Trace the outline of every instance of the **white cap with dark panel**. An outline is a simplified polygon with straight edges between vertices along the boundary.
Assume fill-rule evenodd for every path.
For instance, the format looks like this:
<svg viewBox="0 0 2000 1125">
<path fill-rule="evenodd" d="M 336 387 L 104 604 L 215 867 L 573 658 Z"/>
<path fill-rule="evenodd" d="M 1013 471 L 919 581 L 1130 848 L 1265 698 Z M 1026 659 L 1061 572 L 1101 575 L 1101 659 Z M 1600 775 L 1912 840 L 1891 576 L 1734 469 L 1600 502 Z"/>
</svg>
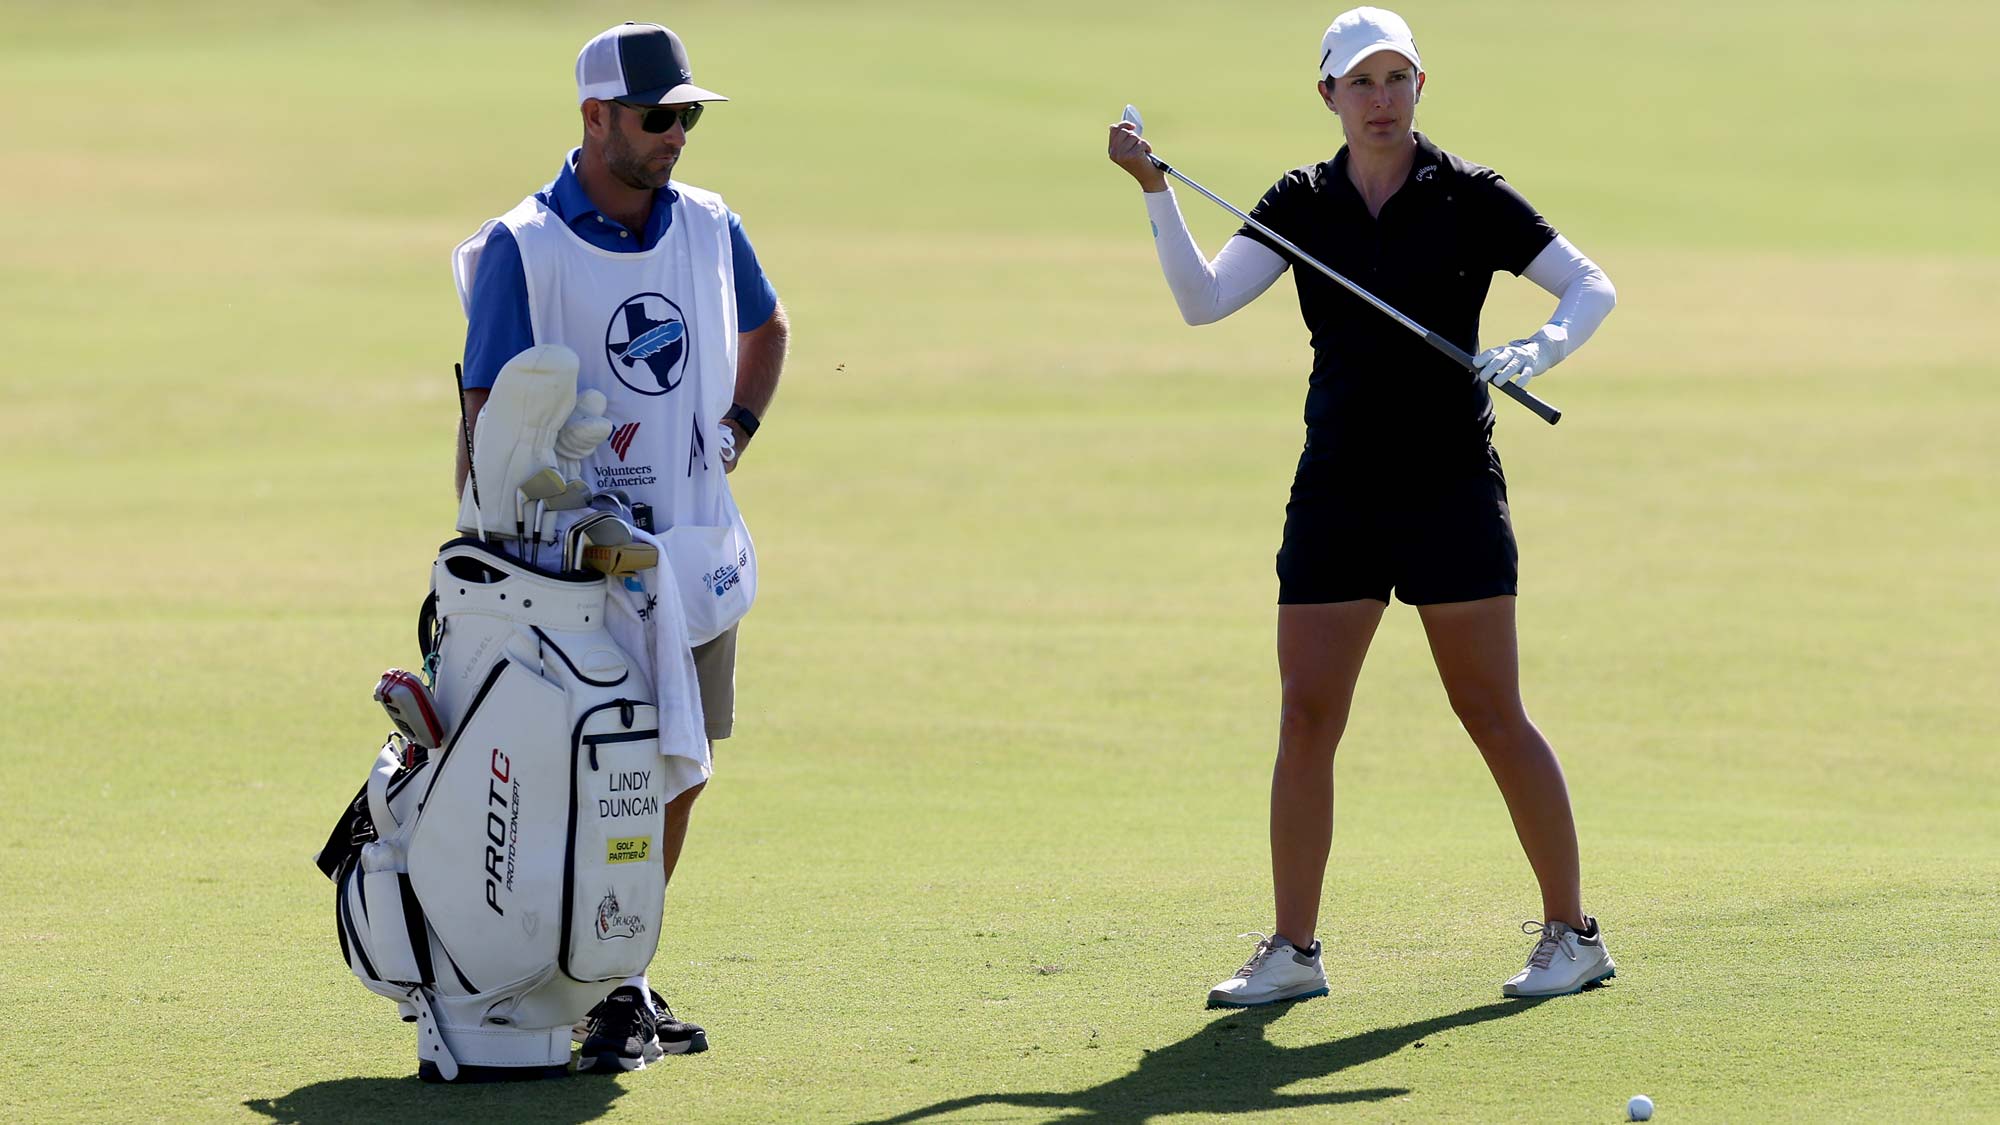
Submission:
<svg viewBox="0 0 2000 1125">
<path fill-rule="evenodd" d="M 1403 55 L 1421 72 L 1422 65 L 1410 27 L 1400 16 L 1387 10 L 1371 7 L 1361 7 L 1339 14 L 1328 28 L 1322 39 L 1319 69 L 1322 78 L 1339 78 L 1367 57 L 1379 51 L 1390 50 Z"/>
<path fill-rule="evenodd" d="M 587 42 L 578 55 L 576 69 L 579 104 L 588 99 L 613 100 L 647 104 L 675 104 L 730 100 L 724 95 L 693 85 L 686 51 L 677 34 L 659 24 L 627 22 L 602 32 Z"/>
</svg>

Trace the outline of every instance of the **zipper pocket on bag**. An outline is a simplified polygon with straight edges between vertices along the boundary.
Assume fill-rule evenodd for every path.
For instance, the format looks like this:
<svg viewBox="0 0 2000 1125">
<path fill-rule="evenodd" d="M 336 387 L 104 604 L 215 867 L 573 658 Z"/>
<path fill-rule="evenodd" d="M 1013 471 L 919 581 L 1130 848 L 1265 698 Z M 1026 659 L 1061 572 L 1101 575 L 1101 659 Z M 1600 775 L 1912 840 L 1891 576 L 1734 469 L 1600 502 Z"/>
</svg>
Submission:
<svg viewBox="0 0 2000 1125">
<path fill-rule="evenodd" d="M 655 729 L 602 735 L 588 736 L 582 740 L 582 744 L 589 747 L 589 762 L 591 770 L 595 773 L 600 768 L 597 754 L 598 746 L 640 741 L 657 740 L 659 732 Z"/>
<path fill-rule="evenodd" d="M 559 966 L 564 973 L 578 979 L 571 972 L 576 896 L 577 837 L 580 815 L 579 781 L 586 747 L 591 772 L 600 771 L 598 747 L 636 742 L 658 741 L 658 728 L 631 729 L 637 720 L 639 707 L 652 708 L 652 704 L 639 700 L 620 698 L 590 707 L 579 716 L 573 728 L 570 761 L 571 782 L 569 820 L 565 851 L 560 938 L 558 948 Z M 583 733 L 597 714 L 614 708 L 618 710 L 618 722 L 625 730 L 589 735 Z"/>
</svg>

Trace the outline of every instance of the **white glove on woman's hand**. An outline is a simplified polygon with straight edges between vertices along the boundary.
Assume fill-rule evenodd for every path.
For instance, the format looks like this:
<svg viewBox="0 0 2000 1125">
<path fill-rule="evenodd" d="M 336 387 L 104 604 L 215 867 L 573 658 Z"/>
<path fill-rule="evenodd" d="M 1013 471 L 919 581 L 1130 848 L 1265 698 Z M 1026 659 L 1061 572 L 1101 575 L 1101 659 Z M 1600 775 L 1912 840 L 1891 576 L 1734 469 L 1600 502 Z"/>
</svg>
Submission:
<svg viewBox="0 0 2000 1125">
<path fill-rule="evenodd" d="M 558 432 L 554 444 L 555 455 L 565 461 L 579 462 L 586 458 L 611 435 L 613 424 L 603 416 L 607 401 L 601 391 L 587 390 L 578 396 L 576 408 Z"/>
<path fill-rule="evenodd" d="M 1512 383 L 1525 387 L 1533 376 L 1542 374 L 1562 360 L 1567 350 L 1567 330 L 1559 326 L 1546 325 L 1531 336 L 1483 351 L 1474 358 L 1480 378 L 1489 383 Z"/>
</svg>

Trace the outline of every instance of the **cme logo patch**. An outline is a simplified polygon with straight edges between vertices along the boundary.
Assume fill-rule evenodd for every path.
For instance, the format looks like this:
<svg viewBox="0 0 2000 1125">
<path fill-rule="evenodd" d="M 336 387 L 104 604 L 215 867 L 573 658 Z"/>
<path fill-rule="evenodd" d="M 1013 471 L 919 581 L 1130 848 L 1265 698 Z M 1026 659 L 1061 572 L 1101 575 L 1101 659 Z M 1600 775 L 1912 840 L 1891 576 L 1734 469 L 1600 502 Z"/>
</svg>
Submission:
<svg viewBox="0 0 2000 1125">
<path fill-rule="evenodd" d="M 733 561 L 725 563 L 714 570 L 703 574 L 702 580 L 711 590 L 715 597 L 721 598 L 733 587 L 739 584 L 742 578 L 742 574 L 749 564 L 748 549 L 741 549 Z"/>
<path fill-rule="evenodd" d="M 620 462 L 624 462 L 641 423 L 633 422 L 616 427 L 609 439 L 610 446 L 617 456 Z"/>
<path fill-rule="evenodd" d="M 636 937 L 647 930 L 644 921 L 636 914 L 623 914 L 615 891 L 608 891 L 598 906 L 594 933 L 599 941 Z"/>
<path fill-rule="evenodd" d="M 638 393 L 655 397 L 676 390 L 684 378 L 689 342 L 687 325 L 679 307 L 660 293 L 643 293 L 627 299 L 613 314 L 607 326 L 605 344 L 607 360 L 620 383 Z"/>
<path fill-rule="evenodd" d="M 637 837 L 611 839 L 607 840 L 606 862 L 610 864 L 637 862 L 646 860 L 650 853 L 651 837 Z"/>
</svg>

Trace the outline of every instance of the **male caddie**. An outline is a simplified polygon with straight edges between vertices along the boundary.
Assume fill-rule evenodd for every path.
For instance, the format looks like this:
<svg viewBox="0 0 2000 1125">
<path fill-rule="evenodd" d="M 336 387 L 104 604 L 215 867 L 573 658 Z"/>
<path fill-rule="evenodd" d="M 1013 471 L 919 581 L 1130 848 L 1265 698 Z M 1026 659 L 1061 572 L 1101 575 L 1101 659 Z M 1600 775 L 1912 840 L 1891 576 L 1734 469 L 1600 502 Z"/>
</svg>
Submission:
<svg viewBox="0 0 2000 1125">
<path fill-rule="evenodd" d="M 788 343 L 787 319 L 737 217 L 716 194 L 672 180 L 674 169 L 708 103 L 729 99 L 693 84 L 686 49 L 674 32 L 655 24 L 626 22 L 591 38 L 576 59 L 576 76 L 583 140 L 564 160 L 554 180 L 461 245 L 454 264 L 469 320 L 464 355 L 467 414 L 475 419 L 501 366 L 530 345 L 562 344 L 581 356 L 578 390 L 602 392 L 606 405 L 600 417 L 581 407 L 556 438 L 556 454 L 574 464 L 594 493 L 621 490 L 637 513 L 650 506 L 652 525 L 695 588 L 712 587 L 720 598 L 750 556 L 726 532 L 743 528 L 725 476 L 737 466 L 775 394 Z M 579 1069 L 633 1070 L 663 1056 L 707 1049 L 703 1029 L 676 1019 L 642 973 L 615 988 L 584 1024 Z M 709 748 L 733 729 L 736 628 L 731 617 L 692 650 Z M 666 805 L 660 850 L 669 879 L 679 857 L 698 785 Z M 704 545 L 725 542 L 726 561 L 699 558 Z M 457 485 L 466 487 L 462 435 Z M 716 535 L 674 539 L 675 529 Z"/>
</svg>

